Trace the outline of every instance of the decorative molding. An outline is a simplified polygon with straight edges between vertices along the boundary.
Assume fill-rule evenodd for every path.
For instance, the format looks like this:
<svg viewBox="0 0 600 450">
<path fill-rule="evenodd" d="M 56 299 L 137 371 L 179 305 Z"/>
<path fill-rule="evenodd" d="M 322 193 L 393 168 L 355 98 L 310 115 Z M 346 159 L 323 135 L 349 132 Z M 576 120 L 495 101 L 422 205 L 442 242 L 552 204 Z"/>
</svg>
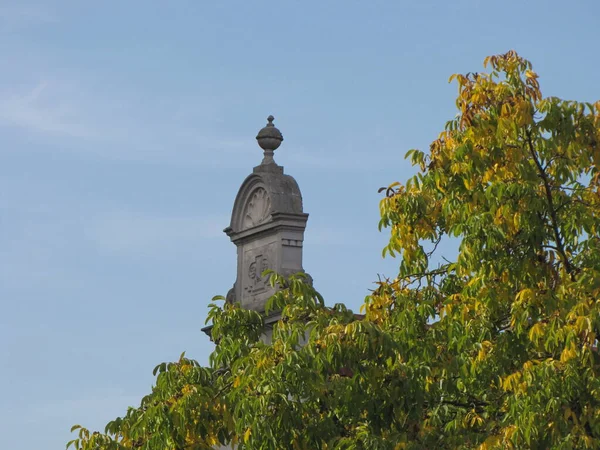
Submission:
<svg viewBox="0 0 600 450">
<path fill-rule="evenodd" d="M 282 239 L 282 244 L 283 246 L 296 247 L 302 247 L 303 243 L 303 241 L 302 240 L 288 239 Z"/>
<path fill-rule="evenodd" d="M 242 221 L 242 229 L 246 229 L 254 227 L 263 223 L 269 220 L 271 215 L 271 198 L 265 189 L 259 186 L 250 196 L 245 208 Z"/>
<path fill-rule="evenodd" d="M 260 254 L 255 256 L 253 261 L 248 265 L 248 282 L 245 287 L 246 292 L 251 295 L 265 291 L 268 286 L 268 277 L 262 277 L 262 273 L 266 270 L 271 268 L 267 256 Z"/>
</svg>

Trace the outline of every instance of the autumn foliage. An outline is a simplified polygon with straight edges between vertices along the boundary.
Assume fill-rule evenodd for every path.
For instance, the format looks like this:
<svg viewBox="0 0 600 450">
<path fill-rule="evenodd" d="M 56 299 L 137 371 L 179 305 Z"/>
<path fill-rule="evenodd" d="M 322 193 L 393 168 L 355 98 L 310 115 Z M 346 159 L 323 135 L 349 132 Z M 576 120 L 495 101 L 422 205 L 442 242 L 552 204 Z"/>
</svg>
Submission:
<svg viewBox="0 0 600 450">
<path fill-rule="evenodd" d="M 597 347 L 600 324 L 600 105 L 543 97 L 532 65 L 512 51 L 485 59 L 486 72 L 451 76 L 458 85 L 457 113 L 426 152 L 412 150 L 406 155 L 420 170 L 404 184 L 395 183 L 383 190 L 380 227 L 390 229 L 390 241 L 383 253 L 399 256 L 399 272 L 396 278 L 382 281 L 363 304 L 364 316 L 357 316 L 341 305 L 326 307 L 320 295 L 300 276 L 284 279 L 273 274 L 270 281 L 283 287 L 268 303 L 271 310 L 283 311 L 269 344 L 262 343 L 263 321 L 260 315 L 234 305 L 212 306 L 209 314 L 216 346 L 208 368 L 182 356 L 178 362 L 158 365 L 155 389 L 123 417 L 110 422 L 102 434 L 75 425 L 74 449 L 206 449 L 231 444 L 240 449 L 491 449 L 519 448 L 552 449 L 600 448 L 600 358 Z M 460 243 L 457 255 L 437 256 L 444 240 Z"/>
</svg>

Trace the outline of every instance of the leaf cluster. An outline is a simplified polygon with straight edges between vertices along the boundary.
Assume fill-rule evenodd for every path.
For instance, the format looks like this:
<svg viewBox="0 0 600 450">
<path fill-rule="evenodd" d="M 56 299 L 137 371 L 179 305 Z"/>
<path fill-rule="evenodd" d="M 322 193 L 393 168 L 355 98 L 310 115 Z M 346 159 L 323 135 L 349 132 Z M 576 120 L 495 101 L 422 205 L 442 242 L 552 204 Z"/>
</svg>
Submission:
<svg viewBox="0 0 600 450">
<path fill-rule="evenodd" d="M 415 178 L 383 188 L 380 227 L 390 229 L 390 240 L 383 252 L 401 258 L 397 277 L 379 281 L 375 290 L 366 298 L 360 316 L 338 304 L 330 308 L 301 274 L 285 278 L 271 272 L 269 281 L 280 289 L 269 301 L 266 316 L 229 304 L 210 306 L 209 318 L 216 347 L 206 368 L 182 355 L 178 362 L 158 365 L 154 390 L 124 416 L 108 424 L 103 434 L 76 426 L 77 437 L 68 444 L 75 449 L 205 449 L 228 445 L 240 449 L 499 449 L 512 448 L 555 449 L 600 448 L 600 358 L 597 339 L 600 329 L 600 103 L 581 103 L 542 96 L 537 75 L 529 62 L 512 51 L 485 59 L 489 72 L 451 76 L 458 86 L 457 113 L 426 152 L 411 149 L 406 156 L 420 169 Z M 450 260 L 439 255 L 443 240 L 459 240 L 459 252 Z M 272 324 L 266 323 L 270 313 L 278 319 Z"/>
</svg>

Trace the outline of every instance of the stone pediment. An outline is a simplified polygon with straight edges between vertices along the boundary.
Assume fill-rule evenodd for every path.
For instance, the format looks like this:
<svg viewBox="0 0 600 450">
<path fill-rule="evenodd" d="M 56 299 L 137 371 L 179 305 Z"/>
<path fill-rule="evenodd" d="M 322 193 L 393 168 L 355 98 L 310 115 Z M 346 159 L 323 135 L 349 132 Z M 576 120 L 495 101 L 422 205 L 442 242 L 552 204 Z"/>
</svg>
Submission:
<svg viewBox="0 0 600 450">
<path fill-rule="evenodd" d="M 253 169 L 253 173 L 246 178 L 240 187 L 233 206 L 230 224 L 224 231 L 237 247 L 237 279 L 227 296 L 227 301 L 240 303 L 243 308 L 264 312 L 266 300 L 277 290 L 269 284 L 265 271 L 270 270 L 285 276 L 304 271 L 302 265 L 302 253 L 304 233 L 308 217 L 303 211 L 302 196 L 295 178 L 285 174 L 283 168 L 274 162 L 273 153 L 284 139 L 281 133 L 273 124 L 273 117 L 269 116 L 267 126 L 260 130 L 257 137 L 258 144 L 264 151 L 264 157 L 261 164 Z"/>
<path fill-rule="evenodd" d="M 283 173 L 283 168 L 274 164 L 257 166 L 251 175 L 246 178 L 239 190 L 233 207 L 230 226 L 225 230 L 229 236 L 251 229 L 272 221 L 274 215 L 280 214 L 303 215 L 302 196 L 297 183 L 294 178 Z"/>
</svg>

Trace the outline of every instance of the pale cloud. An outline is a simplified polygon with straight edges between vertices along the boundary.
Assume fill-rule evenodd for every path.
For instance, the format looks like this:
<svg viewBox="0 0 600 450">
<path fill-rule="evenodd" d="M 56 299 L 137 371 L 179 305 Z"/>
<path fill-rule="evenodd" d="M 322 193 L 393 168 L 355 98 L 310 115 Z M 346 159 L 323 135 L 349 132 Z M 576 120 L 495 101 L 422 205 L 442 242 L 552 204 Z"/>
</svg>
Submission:
<svg viewBox="0 0 600 450">
<path fill-rule="evenodd" d="M 363 246 L 365 242 L 378 237 L 379 233 L 371 229 L 357 228 L 351 228 L 339 226 L 333 227 L 326 227 L 322 225 L 309 225 L 305 232 L 305 241 L 310 243 L 310 245 L 325 246 L 342 246 L 346 248 L 351 247 Z"/>
<path fill-rule="evenodd" d="M 307 147 L 300 145 L 293 145 L 285 149 L 288 160 L 296 167 L 303 167 L 312 169 L 340 171 L 358 171 L 368 169 L 382 168 L 385 152 L 390 152 L 387 164 L 391 161 L 408 167 L 409 165 L 398 152 L 398 149 L 408 148 L 402 141 L 394 136 L 385 136 L 379 129 L 372 135 L 361 132 L 357 133 L 351 130 L 339 142 L 333 143 L 329 146 L 321 145 L 313 147 Z M 375 157 L 373 149 L 377 149 L 377 157 Z"/>
<path fill-rule="evenodd" d="M 69 428 L 76 423 L 80 423 L 94 430 L 103 430 L 107 421 L 116 417 L 122 416 L 126 413 L 129 406 L 138 406 L 145 392 L 126 392 L 122 389 L 106 389 L 100 389 L 90 392 L 83 392 L 79 397 L 64 399 L 55 398 L 43 403 L 33 403 L 25 407 L 18 407 L 0 416 L 8 422 L 18 417 L 21 423 L 25 422 L 34 427 L 38 427 L 43 423 L 51 423 L 56 427 L 54 435 L 57 441 L 62 440 L 63 444 L 77 436 L 69 432 Z"/>
<path fill-rule="evenodd" d="M 367 169 L 372 169 L 377 166 L 377 161 L 373 160 L 362 154 L 356 152 L 348 151 L 343 147 L 339 147 L 335 150 L 317 149 L 310 149 L 294 148 L 290 150 L 287 158 L 289 165 L 295 168 L 301 168 L 321 170 L 339 173 L 345 171 L 354 172 Z"/>
<path fill-rule="evenodd" d="M 5 124 L 20 127 L 35 132 L 39 132 L 76 137 L 89 137 L 94 134 L 91 129 L 81 122 L 81 109 L 58 89 L 47 81 L 40 81 L 37 85 L 23 92 L 17 92 L 15 88 L 10 92 L 3 93 L 0 102 L 0 122 Z"/>
<path fill-rule="evenodd" d="M 234 136 L 216 136 L 208 127 L 204 130 L 192 125 L 171 120 L 171 115 L 176 113 L 177 105 L 170 105 L 172 110 L 145 111 L 146 117 L 137 117 L 135 107 L 125 95 L 119 96 L 114 92 L 94 93 L 74 77 L 70 79 L 45 79 L 27 87 L 13 85 L 4 92 L 0 91 L 0 125 L 17 128 L 27 135 L 37 134 L 46 139 L 71 139 L 70 144 L 53 147 L 51 151 L 57 151 L 84 154 L 98 158 L 121 161 L 176 165 L 200 165 L 208 168 L 221 167 L 247 167 L 252 164 L 253 156 L 256 163 L 261 160 L 258 149 L 252 138 L 238 138 Z M 42 141 L 40 145 L 30 149 L 43 152 L 46 147 Z M 15 151 L 11 146 L 0 149 L 5 152 Z"/>
<path fill-rule="evenodd" d="M 160 258 L 185 254 L 189 248 L 201 249 L 212 241 L 226 243 L 227 239 L 222 231 L 229 223 L 229 216 L 215 214 L 210 211 L 173 214 L 162 212 L 137 211 L 125 210 L 118 206 L 102 209 L 88 206 L 74 193 L 67 194 L 46 184 L 39 184 L 34 180 L 14 180 L 6 177 L 0 180 L 0 216 L 11 219 L 0 222 L 0 284 L 4 289 L 25 289 L 66 290 L 79 289 L 86 283 L 88 275 L 79 266 L 77 261 L 84 251 L 92 259 L 106 256 L 110 258 L 149 256 Z"/>
<path fill-rule="evenodd" d="M 127 406 L 139 405 L 142 395 L 136 395 L 126 394 L 121 391 L 115 390 L 107 390 L 99 393 L 87 393 L 79 398 L 69 399 L 43 404 L 32 405 L 32 416 L 39 418 L 39 416 L 48 417 L 64 416 L 67 417 L 76 417 L 80 420 L 88 411 L 94 411 L 98 415 L 109 417 L 115 417 L 126 412 Z"/>
<path fill-rule="evenodd" d="M 14 5 L 0 5 L 0 32 L 13 32 L 20 29 L 43 24 L 50 24 L 58 22 L 58 16 L 53 12 L 38 5 L 12 4 Z"/>
<path fill-rule="evenodd" d="M 91 248 L 92 259 L 104 255 L 110 258 L 147 257 L 161 259 L 177 257 L 192 249 L 200 251 L 208 245 L 222 245 L 228 241 L 222 230 L 229 224 L 229 217 L 212 215 L 192 217 L 125 213 L 121 214 L 106 213 L 102 216 L 85 218 L 67 217 L 60 218 L 37 215 L 21 222 L 19 230 L 3 230 L 4 236 L 0 238 L 0 285 L 7 289 L 35 288 L 69 290 L 78 289 L 85 285 L 87 275 L 78 268 L 76 261 L 78 248 Z"/>
<path fill-rule="evenodd" d="M 359 159 L 346 157 L 342 159 L 334 155 L 323 150 L 309 150 L 296 148 L 290 150 L 288 159 L 293 163 L 294 167 L 301 167 L 321 169 L 327 169 L 340 168 L 342 165 L 356 168 L 361 166 Z"/>
<path fill-rule="evenodd" d="M 85 283 L 69 268 L 65 266 L 69 263 L 57 257 L 57 251 L 51 248 L 44 247 L 45 242 L 40 242 L 38 246 L 36 241 L 18 242 L 12 248 L 3 250 L 0 254 L 0 284 L 6 289 L 21 289 L 68 290 L 81 288 Z"/>
<path fill-rule="evenodd" d="M 61 213 L 59 208 L 48 199 L 48 204 L 35 203 L 36 199 L 27 186 L 23 187 L 21 183 L 2 181 L 0 189 L 14 195 L 0 195 L 0 212 L 2 216 L 9 219 L 0 224 L 1 233 L 0 238 L 0 286 L 7 289 L 35 288 L 50 289 L 71 289 L 81 286 L 81 280 L 73 275 L 65 249 L 69 249 L 73 242 L 77 240 L 77 231 L 80 227 L 77 217 L 69 216 L 67 211 Z"/>
<path fill-rule="evenodd" d="M 208 239 L 223 238 L 223 228 L 229 223 L 229 218 L 224 216 L 180 217 L 137 215 L 126 213 L 120 213 L 95 220 L 86 226 L 85 234 L 101 251 L 116 252 L 163 252 L 169 249 L 176 249 Z"/>
<path fill-rule="evenodd" d="M 356 234 L 348 230 L 341 229 L 336 227 L 335 229 L 331 228 L 309 226 L 305 232 L 305 240 L 313 245 L 317 245 L 321 246 L 326 245 L 344 245 L 346 246 L 356 240 Z"/>
<path fill-rule="evenodd" d="M 19 128 L 26 134 L 39 134 L 45 139 L 62 139 L 66 145 L 52 147 L 52 151 L 71 152 L 109 160 L 175 165 L 192 165 L 208 168 L 227 168 L 231 169 L 251 167 L 261 161 L 260 151 L 252 135 L 241 137 L 216 132 L 214 125 L 222 119 L 218 114 L 210 118 L 209 112 L 215 109 L 214 99 L 207 97 L 200 107 L 196 98 L 192 106 L 184 101 L 182 105 L 172 97 L 153 109 L 139 110 L 134 96 L 125 92 L 112 91 L 84 76 L 75 74 L 52 74 L 52 70 L 47 70 L 46 76 L 34 84 L 27 85 L 8 83 L 9 88 L 0 93 L 0 125 Z M 283 147 L 284 157 L 275 159 L 281 164 L 312 169 L 353 172 L 376 167 L 381 164 L 370 155 L 351 134 L 333 147 L 306 147 L 302 144 Z M 381 136 L 371 143 L 376 147 L 391 148 Z M 30 150 L 43 151 L 47 148 L 43 143 Z M 198 126 L 197 117 L 203 117 L 204 126 Z M 14 151 L 10 146 L 0 151 Z"/>
</svg>

